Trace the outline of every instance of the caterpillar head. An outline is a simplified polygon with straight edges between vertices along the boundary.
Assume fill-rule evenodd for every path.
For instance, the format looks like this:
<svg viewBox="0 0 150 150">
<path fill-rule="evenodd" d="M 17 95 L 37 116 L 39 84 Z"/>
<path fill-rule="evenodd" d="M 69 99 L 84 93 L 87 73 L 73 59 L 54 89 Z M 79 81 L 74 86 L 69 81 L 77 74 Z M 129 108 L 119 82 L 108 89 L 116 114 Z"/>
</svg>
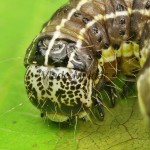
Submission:
<svg viewBox="0 0 150 150">
<path fill-rule="evenodd" d="M 57 122 L 63 122 L 67 120 L 76 116 L 83 117 L 87 115 L 88 111 L 93 105 L 93 99 L 92 101 L 93 92 L 94 80 L 96 80 L 98 71 L 98 62 L 95 56 L 94 52 L 87 47 L 77 48 L 76 46 L 76 42 L 70 40 L 62 39 L 58 39 L 54 41 L 51 49 L 48 54 L 48 51 L 51 39 L 50 37 L 44 37 L 46 36 L 35 39 L 28 49 L 25 59 L 25 65 L 27 69 L 25 76 L 25 83 L 28 96 L 31 102 L 38 108 L 51 120 Z"/>
</svg>

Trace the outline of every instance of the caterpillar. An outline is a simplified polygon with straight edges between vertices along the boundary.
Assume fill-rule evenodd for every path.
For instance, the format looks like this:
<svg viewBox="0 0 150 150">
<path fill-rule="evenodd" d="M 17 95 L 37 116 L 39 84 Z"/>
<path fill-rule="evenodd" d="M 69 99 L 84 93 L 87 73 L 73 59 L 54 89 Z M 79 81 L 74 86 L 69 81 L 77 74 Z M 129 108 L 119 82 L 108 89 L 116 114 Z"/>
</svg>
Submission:
<svg viewBox="0 0 150 150">
<path fill-rule="evenodd" d="M 24 64 L 26 68 L 25 79 L 25 83 L 27 94 L 31 103 L 41 110 L 41 116 L 45 116 L 52 121 L 57 122 L 64 122 L 76 118 L 87 118 L 94 108 L 99 120 L 104 118 L 103 103 L 98 95 L 105 87 L 109 96 L 110 107 L 114 107 L 115 103 L 115 90 L 113 87 L 113 81 L 121 71 L 127 78 L 133 78 L 137 77 L 137 85 L 139 101 L 142 112 L 147 116 L 150 117 L 150 94 L 147 92 L 150 91 L 150 38 L 150 0 L 71 0 L 70 2 L 56 11 L 49 21 L 44 24 L 42 30 L 34 39 L 28 48 L 24 60 Z M 140 69 L 140 72 L 136 71 Z"/>
</svg>

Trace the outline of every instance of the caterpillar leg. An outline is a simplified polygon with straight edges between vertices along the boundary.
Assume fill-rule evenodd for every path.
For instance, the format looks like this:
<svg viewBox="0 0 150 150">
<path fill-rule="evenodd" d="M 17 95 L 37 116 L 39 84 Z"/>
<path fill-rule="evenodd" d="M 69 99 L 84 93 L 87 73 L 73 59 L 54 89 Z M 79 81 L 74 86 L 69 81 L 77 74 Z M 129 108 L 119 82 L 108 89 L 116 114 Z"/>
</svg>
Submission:
<svg viewBox="0 0 150 150">
<path fill-rule="evenodd" d="M 150 119 L 150 21 L 148 21 L 144 28 L 143 35 L 140 42 L 141 43 L 140 47 L 141 53 L 141 59 L 140 61 L 142 68 L 139 74 L 137 82 L 138 95 L 139 103 L 141 110 L 141 111 L 145 117 Z"/>
<path fill-rule="evenodd" d="M 94 102 L 94 114 L 96 114 L 96 116 L 99 120 L 103 120 L 104 118 L 104 114 L 103 105 L 101 101 L 101 99 L 100 101 L 97 97 Z"/>
<path fill-rule="evenodd" d="M 95 114 L 95 117 L 99 119 L 99 120 L 103 120 L 104 118 L 105 113 L 104 115 L 103 105 L 106 105 L 102 103 L 104 102 L 102 101 L 107 101 L 107 106 L 111 108 L 115 106 L 115 101 L 117 97 L 116 95 L 116 91 L 114 85 L 112 83 L 108 82 L 106 84 L 101 87 L 106 94 L 107 95 L 106 98 L 103 99 L 102 97 L 104 96 L 100 95 L 102 96 L 97 96 L 100 94 L 96 92 L 98 91 L 95 91 L 95 96 L 93 100 L 94 104 L 93 110 L 93 114 Z"/>
<path fill-rule="evenodd" d="M 136 79 L 135 81 L 135 77 L 131 76 L 126 76 L 126 80 L 123 86 L 123 89 L 121 93 L 121 97 L 124 98 L 129 94 L 131 93 L 134 87 Z"/>
<path fill-rule="evenodd" d="M 107 93 L 108 97 L 108 102 L 109 100 L 108 104 L 110 108 L 111 108 L 115 106 L 115 101 L 117 97 L 116 92 L 114 85 L 110 84 L 112 83 L 107 83 L 104 88 L 104 89 Z"/>
</svg>

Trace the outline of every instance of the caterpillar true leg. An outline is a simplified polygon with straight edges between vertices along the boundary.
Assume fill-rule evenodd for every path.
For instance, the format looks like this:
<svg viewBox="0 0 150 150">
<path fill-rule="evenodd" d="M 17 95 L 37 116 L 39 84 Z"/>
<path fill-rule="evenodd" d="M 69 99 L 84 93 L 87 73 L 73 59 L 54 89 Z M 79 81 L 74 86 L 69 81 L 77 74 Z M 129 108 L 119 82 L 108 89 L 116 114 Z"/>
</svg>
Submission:
<svg viewBox="0 0 150 150">
<path fill-rule="evenodd" d="M 109 101 L 108 106 L 111 108 L 115 106 L 115 99 L 117 98 L 116 91 L 115 87 L 112 85 L 113 84 L 109 82 L 108 84 L 107 82 L 104 88 L 104 89 L 107 93 L 108 95 L 108 99 Z"/>
<path fill-rule="evenodd" d="M 134 86 L 136 81 L 135 78 L 136 77 L 130 76 L 126 76 L 125 79 L 126 80 L 123 86 L 123 89 L 121 93 L 121 97 L 124 98 L 130 93 L 131 93 L 132 90 Z"/>
<path fill-rule="evenodd" d="M 104 118 L 104 113 L 102 101 L 98 98 L 95 98 L 94 105 L 94 112 L 96 116 L 97 116 L 99 120 L 103 120 Z"/>
</svg>

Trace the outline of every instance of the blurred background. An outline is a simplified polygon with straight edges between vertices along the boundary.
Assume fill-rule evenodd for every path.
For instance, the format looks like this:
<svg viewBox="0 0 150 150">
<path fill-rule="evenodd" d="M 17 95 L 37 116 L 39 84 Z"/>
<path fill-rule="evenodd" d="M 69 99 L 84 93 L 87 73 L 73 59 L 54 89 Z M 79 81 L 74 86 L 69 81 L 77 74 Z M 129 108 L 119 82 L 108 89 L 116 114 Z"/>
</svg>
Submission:
<svg viewBox="0 0 150 150">
<path fill-rule="evenodd" d="M 63 126 L 51 122 L 47 122 L 42 119 L 39 112 L 28 100 L 24 86 L 24 77 L 25 69 L 23 63 L 24 56 L 27 48 L 33 39 L 39 32 L 42 26 L 58 8 L 64 4 L 68 0 L 27 0 L 23 1 L 19 0 L 6 0 L 0 2 L 0 150 L 25 150 L 29 149 L 46 150 L 82 150 L 86 149 L 93 150 L 104 150 L 109 149 L 113 150 L 120 149 L 146 149 L 150 147 L 150 136 L 148 131 L 143 122 L 144 122 L 139 110 L 136 97 L 131 99 L 118 101 L 115 109 L 106 109 L 106 119 L 98 124 L 95 124 L 88 122 L 79 121 L 77 126 Z"/>
</svg>

